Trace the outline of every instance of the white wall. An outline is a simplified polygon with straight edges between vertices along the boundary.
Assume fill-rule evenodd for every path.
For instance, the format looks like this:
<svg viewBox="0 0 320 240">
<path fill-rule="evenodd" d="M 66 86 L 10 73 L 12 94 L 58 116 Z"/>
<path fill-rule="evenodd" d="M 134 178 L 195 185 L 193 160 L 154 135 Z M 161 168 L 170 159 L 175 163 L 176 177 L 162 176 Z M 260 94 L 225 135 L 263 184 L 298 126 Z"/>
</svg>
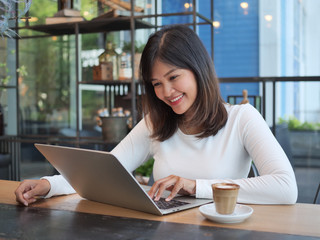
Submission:
<svg viewBox="0 0 320 240">
<path fill-rule="evenodd" d="M 303 70 L 306 76 L 320 76 L 320 29 L 319 24 L 320 20 L 320 16 L 319 12 L 320 8 L 320 0 L 308 0 L 304 1 L 305 21 L 305 65 Z M 302 89 L 305 101 L 301 105 L 301 115 L 304 121 L 316 122 L 320 122 L 320 82 L 304 83 L 304 88 Z"/>
<path fill-rule="evenodd" d="M 280 19 L 280 1 L 276 0 L 260 0 L 259 3 L 259 75 L 262 77 L 276 76 L 280 76 L 280 63 L 281 59 L 280 44 Z M 272 119 L 273 93 L 272 84 L 266 84 L 266 120 L 271 127 L 272 124 Z M 268 21 L 265 18 L 266 15 L 272 16 L 272 20 Z"/>
<path fill-rule="evenodd" d="M 298 72 L 298 76 L 320 76 L 320 28 L 318 24 L 320 21 L 319 9 L 320 11 L 320 0 L 309 0 L 299 1 L 295 0 L 285 1 L 285 8 L 282 8 L 281 1 L 275 0 L 259 0 L 259 40 L 260 44 L 259 49 L 259 58 L 260 76 L 297 76 L 296 72 Z M 279 117 L 287 117 L 295 115 L 302 121 L 320 122 L 320 82 L 301 82 L 297 83 L 289 82 L 277 84 L 276 100 L 276 119 Z M 266 89 L 267 97 L 267 107 L 266 118 L 268 123 L 271 124 L 272 114 L 272 85 L 268 84 Z M 265 15 L 272 15 L 272 20 L 268 22 L 265 19 Z M 295 69 L 294 61 L 298 62 L 299 69 Z M 297 55 L 295 49 L 299 51 Z M 299 17 L 297 14 L 299 10 Z"/>
</svg>

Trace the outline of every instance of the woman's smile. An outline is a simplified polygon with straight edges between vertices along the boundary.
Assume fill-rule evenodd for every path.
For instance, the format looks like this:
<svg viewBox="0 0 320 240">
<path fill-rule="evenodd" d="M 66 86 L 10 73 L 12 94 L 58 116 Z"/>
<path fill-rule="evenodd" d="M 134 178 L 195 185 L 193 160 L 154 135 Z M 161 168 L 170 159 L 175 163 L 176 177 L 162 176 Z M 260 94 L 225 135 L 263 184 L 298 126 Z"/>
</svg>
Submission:
<svg viewBox="0 0 320 240">
<path fill-rule="evenodd" d="M 171 105 L 176 105 L 180 103 L 181 102 L 184 95 L 185 94 L 181 94 L 181 95 L 170 100 L 169 100 L 171 103 Z"/>
</svg>

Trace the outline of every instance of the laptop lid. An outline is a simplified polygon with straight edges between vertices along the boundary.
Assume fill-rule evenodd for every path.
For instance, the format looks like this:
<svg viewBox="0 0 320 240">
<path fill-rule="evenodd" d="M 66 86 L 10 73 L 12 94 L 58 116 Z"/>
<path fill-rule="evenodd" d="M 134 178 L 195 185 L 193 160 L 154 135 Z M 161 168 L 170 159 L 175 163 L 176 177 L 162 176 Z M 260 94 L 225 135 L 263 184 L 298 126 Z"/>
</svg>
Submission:
<svg viewBox="0 0 320 240">
<path fill-rule="evenodd" d="M 141 185 L 137 181 L 131 173 L 127 171 L 115 156 L 108 152 L 84 149 L 42 144 L 35 144 L 35 146 L 45 157 L 70 184 L 80 196 L 89 200 L 100 202 L 159 215 L 166 214 L 202 205 L 211 201 L 207 199 L 197 199 L 193 197 L 179 197 L 174 199 L 189 203 L 178 207 L 167 209 L 160 209 L 149 196 Z"/>
</svg>

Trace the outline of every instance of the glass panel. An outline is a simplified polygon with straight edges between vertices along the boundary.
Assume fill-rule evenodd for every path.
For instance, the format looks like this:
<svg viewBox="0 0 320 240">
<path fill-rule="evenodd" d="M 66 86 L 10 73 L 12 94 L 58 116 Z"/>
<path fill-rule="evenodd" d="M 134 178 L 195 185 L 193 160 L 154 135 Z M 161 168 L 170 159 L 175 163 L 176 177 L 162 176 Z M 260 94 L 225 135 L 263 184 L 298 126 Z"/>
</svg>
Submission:
<svg viewBox="0 0 320 240">
<path fill-rule="evenodd" d="M 32 3 L 29 12 L 30 19 L 28 19 L 28 24 L 32 26 L 33 25 L 45 24 L 46 22 L 46 18 L 51 17 L 53 17 L 58 11 L 58 1 L 47 0 L 43 0 L 41 1 L 32 1 Z M 79 1 L 73 1 L 73 7 L 75 10 L 79 10 L 80 15 L 86 20 L 90 20 L 98 16 L 98 6 L 97 1 L 87 0 L 83 0 Z M 26 20 L 24 18 L 19 24 L 20 26 L 24 26 L 26 24 Z M 80 7 L 77 2 L 81 3 Z M 32 32 L 28 33 L 32 34 Z M 38 10 L 41 9 L 41 11 Z"/>
<path fill-rule="evenodd" d="M 308 76 L 319 75 L 320 71 L 318 67 L 320 60 L 318 51 L 314 49 L 320 49 L 320 44 L 318 40 L 320 35 L 320 28 L 314 24 L 320 20 L 319 15 L 315 9 L 319 9 L 320 5 L 320 1 L 308 0 L 306 1 L 271 1 L 271 5 L 269 1 L 261 1 L 260 12 L 260 43 L 262 47 L 260 52 L 261 66 L 260 74 L 263 76 L 271 75 L 278 76 Z"/>
<path fill-rule="evenodd" d="M 98 119 L 97 120 L 99 110 L 105 108 L 105 101 L 104 88 L 105 87 L 101 86 L 88 85 L 84 87 L 83 88 L 87 89 L 82 91 L 82 118 L 83 130 L 88 130 L 97 131 L 101 130 L 97 127 L 97 123 Z M 92 99 L 96 99 L 93 102 Z"/>
<path fill-rule="evenodd" d="M 2 122 L 3 124 L 0 131 L 5 135 L 13 135 L 17 133 L 17 108 L 16 104 L 17 100 L 16 92 L 17 94 L 16 83 L 16 61 L 15 40 L 7 38 L 0 39 L 0 106 L 1 108 L 3 121 Z"/>
<path fill-rule="evenodd" d="M 20 67 L 23 66 L 28 74 L 19 77 L 20 130 L 19 134 L 28 136 L 21 144 L 21 179 L 55 173 L 50 165 L 35 148 L 33 142 L 46 142 L 57 141 L 59 136 L 67 136 L 65 129 L 71 128 L 75 129 L 76 124 L 75 113 L 75 42 L 74 36 L 63 36 L 59 37 L 52 36 L 52 37 L 24 39 L 19 41 L 19 57 Z"/>
<path fill-rule="evenodd" d="M 258 16 L 258 1 L 252 0 L 247 2 L 248 6 L 242 6 L 239 1 L 232 1 L 214 0 L 214 24 L 215 28 L 214 43 L 214 59 L 217 75 L 220 77 L 240 77 L 259 76 L 259 30 L 258 25 L 259 21 Z"/>
<path fill-rule="evenodd" d="M 183 24 L 192 23 L 193 16 L 191 15 L 185 15 L 181 16 L 166 16 L 159 18 L 158 24 L 161 26 L 173 24 Z"/>
<path fill-rule="evenodd" d="M 320 8 L 320 2 L 315 0 L 297 1 L 299 0 L 289 1 L 265 0 L 258 1 L 250 0 L 241 2 L 237 1 L 214 0 L 214 7 L 215 35 L 214 41 L 215 49 L 215 66 L 219 77 L 238 77 L 261 76 L 316 76 L 320 74 L 319 66 L 320 62 L 319 52 L 320 46 L 320 28 L 315 24 L 320 21 L 320 17 L 316 10 Z M 210 0 L 206 0 L 207 4 L 209 4 Z"/>
<path fill-rule="evenodd" d="M 14 117 L 16 116 L 14 112 L 13 111 L 9 111 L 9 107 L 10 109 L 14 109 L 12 103 L 16 102 L 15 95 L 16 89 L 14 88 L 0 88 L 0 136 L 3 135 L 9 135 L 13 134 L 13 133 L 16 128 L 17 123 L 15 120 L 11 120 L 11 119 L 15 119 Z"/>
<path fill-rule="evenodd" d="M 210 56 L 212 57 L 212 44 L 211 44 L 213 40 L 213 29 L 210 24 L 206 24 L 202 25 L 198 25 L 197 30 L 198 35 L 200 36 L 202 41 L 206 48 Z"/>
<path fill-rule="evenodd" d="M 82 0 L 78 2 L 82 3 L 81 4 L 81 7 L 76 9 L 80 9 L 81 15 L 82 16 L 86 19 L 84 20 L 91 20 L 99 15 L 99 11 L 98 8 L 99 4 L 98 1 L 86 0 Z"/>
<path fill-rule="evenodd" d="M 213 14 L 211 3 L 211 1 L 214 3 L 214 1 L 212 0 L 204 0 L 206 1 L 197 1 L 197 7 L 195 7 L 199 10 L 198 11 L 200 14 L 208 19 L 211 19 Z"/>
<path fill-rule="evenodd" d="M 174 0 L 176 1 L 168 0 L 163 0 L 158 2 L 161 2 L 161 8 L 159 12 L 164 13 L 162 14 L 171 13 L 188 12 L 192 12 L 193 10 L 192 1 L 188 0 Z"/>
<path fill-rule="evenodd" d="M 28 20 L 28 24 L 31 25 L 44 24 L 45 22 L 46 17 L 49 17 L 54 15 L 57 11 L 57 1 L 45 0 L 41 0 L 43 1 L 33 1 L 29 10 L 29 16 L 32 18 Z M 26 20 L 24 18 L 19 24 L 19 26 L 23 26 L 26 24 Z M 41 8 L 41 12 L 40 10 Z"/>
<path fill-rule="evenodd" d="M 15 41 L 12 39 L 7 38 L 3 38 L 0 42 L 0 86 L 3 87 L 14 87 L 16 84 L 15 78 L 16 76 L 16 60 L 15 58 L 16 54 L 15 45 Z"/>
<path fill-rule="evenodd" d="M 320 179 L 320 97 L 320 80 L 313 82 L 278 82 L 276 85 L 277 102 L 276 107 L 276 136 L 289 158 L 291 163 L 294 167 L 298 183 L 299 192 L 298 201 L 310 203 L 313 201 Z"/>
<path fill-rule="evenodd" d="M 20 134 L 35 134 L 54 135 L 59 134 L 59 129 L 67 127 L 75 124 L 72 120 L 69 112 L 72 108 L 71 94 L 74 90 L 75 75 L 74 50 L 74 36 L 64 36 L 62 37 L 54 37 L 37 39 L 21 40 L 20 49 L 20 62 L 25 68 L 28 74 L 19 78 L 20 90 L 20 103 L 21 119 L 23 127 Z"/>
</svg>

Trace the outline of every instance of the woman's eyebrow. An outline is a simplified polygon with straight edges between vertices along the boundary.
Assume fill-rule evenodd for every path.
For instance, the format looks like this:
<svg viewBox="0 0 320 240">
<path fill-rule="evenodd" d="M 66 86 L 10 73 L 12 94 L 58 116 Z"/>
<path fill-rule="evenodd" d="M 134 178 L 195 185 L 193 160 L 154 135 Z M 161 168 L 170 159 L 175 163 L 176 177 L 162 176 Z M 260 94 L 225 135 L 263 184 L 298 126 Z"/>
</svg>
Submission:
<svg viewBox="0 0 320 240">
<path fill-rule="evenodd" d="M 178 70 L 178 68 L 174 68 L 168 71 L 168 72 L 163 75 L 163 77 L 165 77 L 169 75 L 173 72 L 177 70 Z M 157 80 L 156 78 L 151 78 L 151 80 L 150 78 L 151 82 Z"/>
<path fill-rule="evenodd" d="M 164 73 L 164 77 L 168 76 L 170 74 L 178 69 L 179 68 L 174 68 L 170 70 L 165 74 Z"/>
</svg>

